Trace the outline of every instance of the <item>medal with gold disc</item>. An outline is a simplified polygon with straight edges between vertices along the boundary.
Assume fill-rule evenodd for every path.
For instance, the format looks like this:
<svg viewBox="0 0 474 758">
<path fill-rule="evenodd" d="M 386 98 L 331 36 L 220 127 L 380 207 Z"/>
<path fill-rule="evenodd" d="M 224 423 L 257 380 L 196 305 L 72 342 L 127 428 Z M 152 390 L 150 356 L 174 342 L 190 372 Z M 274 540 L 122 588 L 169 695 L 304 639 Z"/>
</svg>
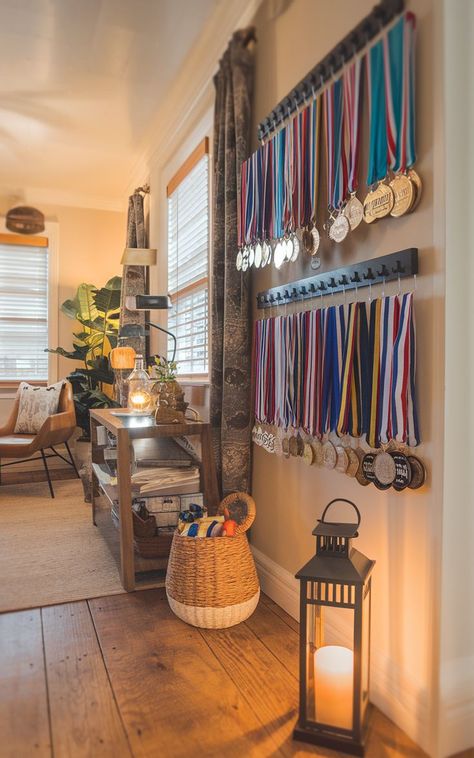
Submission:
<svg viewBox="0 0 474 758">
<path fill-rule="evenodd" d="M 382 39 L 370 48 L 366 56 L 369 94 L 369 128 L 370 132 L 367 177 L 367 185 L 371 188 L 364 201 L 364 220 L 369 224 L 390 214 L 394 205 L 394 195 L 391 187 L 384 182 L 388 172 L 388 159 L 389 155 L 386 107 L 386 99 L 384 69 L 384 43 Z"/>
<path fill-rule="evenodd" d="M 318 253 L 320 242 L 320 235 L 316 225 L 319 190 L 320 149 L 319 151 L 322 98 L 318 97 L 314 99 L 310 105 L 300 113 L 301 121 L 301 130 L 303 150 L 301 152 L 306 154 L 306 161 L 308 180 L 308 185 L 306 193 L 304 186 L 300 187 L 300 195 L 306 200 L 301 205 L 301 223 L 304 228 L 301 243 L 304 251 L 311 259 L 311 267 L 315 269 L 319 268 L 321 262 Z M 300 173 L 302 181 L 304 173 Z"/>
<path fill-rule="evenodd" d="M 344 129 L 344 97 L 343 78 L 339 78 L 324 91 L 325 115 L 327 186 L 328 203 L 330 211 L 330 220 L 327 227 L 329 238 L 336 243 L 342 242 L 347 236 L 350 230 L 349 220 L 343 212 L 344 201 L 347 194 L 348 180 L 346 153 L 346 133 Z"/>
<path fill-rule="evenodd" d="M 358 58 L 344 69 L 343 77 L 344 107 L 344 153 L 346 157 L 347 171 L 347 191 L 350 196 L 344 208 L 344 214 L 348 220 L 351 231 L 356 230 L 363 218 L 363 205 L 356 195 L 358 184 L 358 171 L 360 147 L 361 99 L 362 59 Z"/>
</svg>

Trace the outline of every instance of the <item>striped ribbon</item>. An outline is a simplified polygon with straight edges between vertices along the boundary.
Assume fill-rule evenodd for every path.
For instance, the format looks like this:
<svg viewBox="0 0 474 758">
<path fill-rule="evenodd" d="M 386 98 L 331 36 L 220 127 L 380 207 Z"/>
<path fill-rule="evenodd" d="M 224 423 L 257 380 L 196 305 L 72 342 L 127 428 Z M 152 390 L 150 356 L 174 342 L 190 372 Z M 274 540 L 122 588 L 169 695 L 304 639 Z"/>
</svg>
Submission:
<svg viewBox="0 0 474 758">
<path fill-rule="evenodd" d="M 388 153 L 387 146 L 387 131 L 386 102 L 384 80 L 384 59 L 383 40 L 379 40 L 366 54 L 366 65 L 368 84 L 369 122 L 369 154 L 367 178 L 367 185 L 370 186 L 386 177 L 387 170 Z"/>
<path fill-rule="evenodd" d="M 344 107 L 344 153 L 348 172 L 347 189 L 350 194 L 356 192 L 358 185 L 358 168 L 360 148 L 361 104 L 362 59 L 357 59 L 348 66 L 343 75 Z"/>
</svg>

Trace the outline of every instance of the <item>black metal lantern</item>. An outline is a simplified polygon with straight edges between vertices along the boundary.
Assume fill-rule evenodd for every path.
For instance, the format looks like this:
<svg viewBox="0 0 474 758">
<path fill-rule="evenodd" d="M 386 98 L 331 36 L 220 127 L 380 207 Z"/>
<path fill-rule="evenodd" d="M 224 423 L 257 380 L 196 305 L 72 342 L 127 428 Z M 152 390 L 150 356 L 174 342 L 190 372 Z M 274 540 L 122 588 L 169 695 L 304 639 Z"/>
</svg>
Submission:
<svg viewBox="0 0 474 758">
<path fill-rule="evenodd" d="M 353 502 L 343 499 L 335 499 L 327 505 L 313 533 L 316 537 L 316 555 L 295 575 L 300 581 L 300 691 L 299 720 L 294 732 L 295 739 L 363 756 L 368 719 L 369 693 L 371 582 L 370 574 L 375 563 L 351 546 L 352 539 L 358 536 L 361 514 Z M 335 502 L 346 502 L 357 512 L 357 523 L 339 523 L 324 520 L 328 510 Z"/>
</svg>

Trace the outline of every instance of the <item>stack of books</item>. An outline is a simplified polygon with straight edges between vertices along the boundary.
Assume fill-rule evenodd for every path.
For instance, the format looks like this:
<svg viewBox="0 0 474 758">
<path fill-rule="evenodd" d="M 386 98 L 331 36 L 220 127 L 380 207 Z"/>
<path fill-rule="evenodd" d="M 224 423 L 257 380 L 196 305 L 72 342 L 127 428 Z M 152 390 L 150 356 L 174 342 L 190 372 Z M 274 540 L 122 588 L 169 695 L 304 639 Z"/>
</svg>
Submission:
<svg viewBox="0 0 474 758">
<path fill-rule="evenodd" d="M 133 497 L 145 497 L 189 494 L 199 492 L 200 478 L 198 466 L 185 467 L 187 468 L 165 467 L 148 468 L 140 470 L 133 474 L 131 478 L 132 484 L 132 491 Z"/>
</svg>

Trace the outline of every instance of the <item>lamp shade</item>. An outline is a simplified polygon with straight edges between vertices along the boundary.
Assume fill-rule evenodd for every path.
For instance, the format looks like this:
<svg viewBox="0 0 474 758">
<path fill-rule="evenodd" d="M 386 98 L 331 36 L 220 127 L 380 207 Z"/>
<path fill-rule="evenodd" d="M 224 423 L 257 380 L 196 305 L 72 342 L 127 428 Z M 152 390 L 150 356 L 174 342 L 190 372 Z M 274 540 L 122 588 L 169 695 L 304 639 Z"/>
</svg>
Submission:
<svg viewBox="0 0 474 758">
<path fill-rule="evenodd" d="M 132 369 L 135 364 L 135 358 L 136 354 L 134 349 L 132 347 L 124 346 L 120 346 L 110 350 L 109 359 L 112 369 Z"/>
<path fill-rule="evenodd" d="M 121 260 L 121 265 L 151 266 L 156 265 L 157 257 L 157 249 L 143 248 L 125 248 Z"/>
</svg>

